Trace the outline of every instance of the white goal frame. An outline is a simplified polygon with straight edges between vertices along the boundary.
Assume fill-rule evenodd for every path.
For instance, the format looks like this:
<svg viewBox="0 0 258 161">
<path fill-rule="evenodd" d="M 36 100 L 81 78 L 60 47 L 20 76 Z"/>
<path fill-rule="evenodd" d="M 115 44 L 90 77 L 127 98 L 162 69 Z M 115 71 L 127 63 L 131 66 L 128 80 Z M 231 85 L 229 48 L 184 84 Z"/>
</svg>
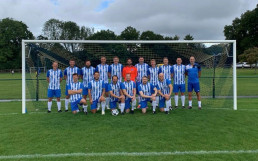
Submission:
<svg viewBox="0 0 258 161">
<path fill-rule="evenodd" d="M 26 113 L 26 86 L 25 77 L 26 71 L 25 52 L 25 45 L 28 43 L 77 43 L 81 44 L 86 43 L 100 43 L 104 44 L 109 43 L 115 43 L 120 44 L 118 43 L 133 44 L 138 44 L 142 43 L 149 44 L 154 43 L 158 44 L 171 43 L 233 43 L 233 109 L 237 111 L 237 86 L 236 59 L 236 40 L 146 40 L 119 40 L 22 40 L 22 114 Z"/>
</svg>

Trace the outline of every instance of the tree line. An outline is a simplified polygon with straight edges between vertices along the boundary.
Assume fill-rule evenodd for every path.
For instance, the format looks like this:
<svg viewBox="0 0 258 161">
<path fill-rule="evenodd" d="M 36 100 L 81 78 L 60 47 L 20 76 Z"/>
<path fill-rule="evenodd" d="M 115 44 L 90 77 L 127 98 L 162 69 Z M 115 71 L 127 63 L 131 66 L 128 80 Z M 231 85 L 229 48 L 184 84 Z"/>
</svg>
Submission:
<svg viewBox="0 0 258 161">
<path fill-rule="evenodd" d="M 149 30 L 141 32 L 135 28 L 131 26 L 126 27 L 120 34 L 121 35 L 116 35 L 115 32 L 108 29 L 95 32 L 94 28 L 83 26 L 79 26 L 76 22 L 68 21 L 64 21 L 56 19 L 51 19 L 45 22 L 42 30 L 42 34 L 36 37 L 35 37 L 31 31 L 29 31 L 28 27 L 24 22 L 12 19 L 13 18 L 5 18 L 0 20 L 0 62 L 1 64 L 0 69 L 8 69 L 21 68 L 21 43 L 22 39 L 54 40 L 178 40 L 181 38 L 177 35 L 173 36 L 164 36 Z M 258 43 L 258 4 L 255 9 L 251 11 L 247 11 L 242 14 L 240 18 L 235 18 L 231 25 L 226 25 L 224 28 L 224 33 L 226 40 L 232 39 L 237 41 L 237 54 L 242 56 L 237 57 L 242 61 L 254 62 L 258 61 L 257 51 Z M 65 44 L 64 48 L 72 53 L 76 47 L 72 44 Z M 194 37 L 190 34 L 188 34 L 182 39 L 187 40 L 194 40 Z"/>
</svg>

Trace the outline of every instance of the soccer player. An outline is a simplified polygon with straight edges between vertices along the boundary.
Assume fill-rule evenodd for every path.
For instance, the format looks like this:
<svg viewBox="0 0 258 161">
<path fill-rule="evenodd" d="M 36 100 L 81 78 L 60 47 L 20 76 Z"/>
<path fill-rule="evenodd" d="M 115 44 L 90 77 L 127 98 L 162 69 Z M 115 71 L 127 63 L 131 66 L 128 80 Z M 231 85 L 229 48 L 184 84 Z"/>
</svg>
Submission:
<svg viewBox="0 0 258 161">
<path fill-rule="evenodd" d="M 123 83 L 122 89 L 123 93 L 125 96 L 125 109 L 126 113 L 129 113 L 130 111 L 130 107 L 131 107 L 130 103 L 132 103 L 131 114 L 134 114 L 134 110 L 136 106 L 136 86 L 135 82 L 131 80 L 131 74 L 127 73 L 126 76 L 126 78 L 124 82 Z"/>
<path fill-rule="evenodd" d="M 91 66 L 91 62 L 90 60 L 86 60 L 85 63 L 85 67 L 84 67 L 81 69 L 82 73 L 81 72 L 82 76 L 84 89 L 83 87 L 83 97 L 86 101 L 87 98 L 88 92 L 88 86 L 89 82 L 93 80 L 94 79 L 94 75 L 93 77 L 95 70 L 95 68 Z M 87 114 L 87 111 L 88 105 L 83 105 L 83 109 L 85 114 Z"/>
<path fill-rule="evenodd" d="M 49 84 L 48 89 L 48 113 L 50 113 L 51 112 L 52 100 L 54 96 L 56 97 L 57 101 L 58 112 L 62 112 L 61 109 L 61 104 L 60 100 L 61 94 L 60 84 L 62 80 L 63 75 L 61 70 L 59 69 L 58 68 L 58 62 L 53 62 L 52 67 L 54 68 L 49 70 L 48 69 L 47 76 L 47 80 Z"/>
<path fill-rule="evenodd" d="M 171 65 L 169 65 L 169 62 L 167 57 L 164 57 L 163 60 L 163 64 L 165 64 L 159 67 L 159 72 L 158 72 L 159 74 L 162 73 L 164 74 L 164 79 L 169 79 L 167 80 L 171 81 Z M 170 103 L 169 108 L 171 111 L 172 109 L 171 100 L 169 100 L 169 105 Z"/>
<path fill-rule="evenodd" d="M 119 83 L 120 82 L 122 81 L 122 77 L 123 65 L 119 63 L 119 59 L 116 55 L 115 57 L 114 55 L 113 60 L 114 63 L 109 66 L 108 70 L 108 74 L 109 78 L 112 78 L 115 74 L 118 78 Z"/>
<path fill-rule="evenodd" d="M 188 91 L 189 107 L 187 108 L 191 109 L 192 107 L 192 94 L 193 88 L 196 93 L 198 101 L 198 108 L 201 109 L 201 101 L 200 90 L 199 79 L 201 76 L 201 68 L 199 64 L 197 63 L 195 63 L 195 58 L 196 57 L 192 56 L 190 58 L 190 65 L 189 63 L 186 67 L 186 74 L 188 77 Z"/>
<path fill-rule="evenodd" d="M 75 60 L 71 59 L 69 62 L 69 64 L 70 66 L 65 69 L 64 72 L 64 78 L 66 81 L 66 89 L 65 93 L 66 97 L 65 98 L 65 112 L 69 111 L 68 110 L 69 100 L 70 96 L 68 92 L 68 88 L 69 84 L 73 82 L 73 77 L 71 76 L 75 73 L 78 73 L 76 74 L 81 75 L 81 72 L 79 68 L 75 66 Z"/>
<path fill-rule="evenodd" d="M 133 59 L 129 58 L 127 60 L 127 66 L 126 66 L 123 68 L 123 72 L 122 72 L 124 80 L 126 80 L 126 75 L 129 74 L 130 74 L 130 80 L 134 81 L 134 82 L 136 81 L 137 73 L 137 69 L 136 67 L 132 65 L 132 60 Z"/>
<path fill-rule="evenodd" d="M 102 82 L 103 80 L 105 84 L 105 88 L 106 94 L 105 92 L 106 98 L 106 105 L 108 110 L 109 108 L 109 104 L 110 100 L 109 93 L 107 91 L 109 81 L 108 78 L 108 72 L 109 66 L 110 65 L 106 64 L 106 58 L 105 56 L 101 56 L 101 64 L 97 65 L 97 66 L 95 70 L 95 71 L 99 72 L 100 76 L 99 80 L 100 79 Z"/>
<path fill-rule="evenodd" d="M 100 80 L 100 76 L 99 72 L 95 71 L 94 74 L 94 80 L 90 81 L 88 85 L 88 94 L 91 106 L 91 111 L 92 113 L 96 113 L 98 104 L 101 103 L 102 111 L 102 115 L 105 115 L 105 105 L 106 107 L 105 99 L 104 94 L 105 96 L 105 85 L 104 81 Z"/>
<path fill-rule="evenodd" d="M 138 61 L 140 62 L 134 66 L 137 68 L 137 72 L 136 85 L 136 91 L 138 95 L 137 100 L 138 98 L 138 102 L 140 102 L 140 97 L 138 88 L 141 83 L 142 83 L 142 79 L 144 76 L 148 76 L 148 72 L 149 66 L 148 64 L 144 63 L 144 58 L 141 56 L 140 56 Z M 140 107 L 140 103 L 138 107 L 139 109 Z"/>
<path fill-rule="evenodd" d="M 160 73 L 158 77 L 159 77 L 159 79 L 157 87 L 159 95 L 160 95 L 159 102 L 160 111 L 162 112 L 165 111 L 165 114 L 169 114 L 169 110 L 171 101 L 171 96 L 173 88 L 172 84 L 171 86 L 171 81 L 167 79 L 164 78 L 164 74 L 162 73 Z M 166 103 L 166 108 L 164 108 L 164 107 Z"/>
<path fill-rule="evenodd" d="M 163 65 L 159 67 L 159 72 L 157 73 L 163 73 L 164 75 L 164 79 L 167 79 L 171 81 L 171 65 L 168 64 L 169 62 L 167 57 L 164 57 L 163 60 Z"/>
<path fill-rule="evenodd" d="M 151 84 L 155 86 L 156 88 L 158 81 L 158 71 L 159 69 L 156 65 L 156 61 L 155 59 L 151 59 L 150 64 L 151 62 L 151 65 L 148 70 L 148 76 Z M 159 96 L 156 96 L 156 103 L 158 106 L 159 102 Z"/>
<path fill-rule="evenodd" d="M 78 78 L 79 78 L 77 73 L 74 73 L 72 76 L 73 80 L 68 86 L 68 93 L 70 96 L 71 106 L 71 110 L 73 114 L 75 114 L 79 112 L 78 104 L 81 105 L 86 105 L 87 103 L 85 99 L 83 98 L 82 97 L 83 85 L 81 82 L 78 82 Z"/>
<path fill-rule="evenodd" d="M 121 112 L 122 116 L 124 114 L 125 102 L 125 98 L 122 91 L 122 88 L 120 88 L 124 85 L 119 81 L 118 82 L 118 77 L 115 75 L 113 75 L 112 78 L 112 83 L 110 83 L 108 87 L 108 91 L 110 94 L 110 106 L 111 112 L 116 109 L 117 105 L 117 102 L 119 102 L 121 108 Z"/>
<path fill-rule="evenodd" d="M 175 101 L 175 108 L 178 108 L 178 96 L 179 90 L 181 93 L 181 98 L 182 108 L 185 108 L 185 94 L 184 96 L 185 88 L 185 65 L 182 65 L 182 59 L 177 57 L 176 64 L 172 66 L 171 71 L 171 76 L 172 76 L 174 81 L 173 88 L 173 93 L 175 93 L 174 99 Z"/>
<path fill-rule="evenodd" d="M 142 78 L 142 82 L 139 86 L 138 88 L 140 96 L 140 108 L 142 109 L 142 113 L 145 114 L 146 112 L 146 108 L 148 107 L 147 104 L 148 102 L 152 102 L 152 105 L 153 109 L 156 109 L 156 99 L 157 91 L 156 87 L 152 85 L 152 84 L 148 82 L 148 80 L 147 76 L 143 76 Z M 154 111 L 153 114 L 155 114 Z"/>
</svg>

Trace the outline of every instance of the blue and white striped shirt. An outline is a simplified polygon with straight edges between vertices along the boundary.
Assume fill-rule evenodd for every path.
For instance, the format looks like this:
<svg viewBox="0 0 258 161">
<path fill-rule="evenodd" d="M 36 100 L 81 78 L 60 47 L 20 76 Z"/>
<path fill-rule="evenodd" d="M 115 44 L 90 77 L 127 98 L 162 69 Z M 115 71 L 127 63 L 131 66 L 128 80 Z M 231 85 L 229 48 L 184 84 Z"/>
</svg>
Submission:
<svg viewBox="0 0 258 161">
<path fill-rule="evenodd" d="M 118 81 L 120 81 L 121 83 L 122 79 L 122 75 L 123 65 L 119 63 L 117 64 L 111 64 L 109 67 L 108 71 L 111 75 L 111 79 L 112 81 L 112 76 L 116 75 L 118 77 Z"/>
<path fill-rule="evenodd" d="M 171 81 L 167 79 L 164 79 L 161 83 L 160 79 L 158 82 L 157 89 L 162 91 L 160 92 L 163 94 L 169 94 L 170 93 L 170 89 L 169 86 L 171 83 Z M 160 97 L 161 99 L 161 96 Z"/>
<path fill-rule="evenodd" d="M 97 66 L 95 70 L 96 72 L 97 70 L 100 74 L 100 80 L 104 81 L 104 83 L 108 83 L 108 71 L 109 65 L 105 64 L 105 65 L 100 64 L 98 65 Z"/>
<path fill-rule="evenodd" d="M 149 96 L 151 96 L 154 92 L 154 88 L 157 88 L 150 83 L 148 82 L 145 84 L 143 84 L 141 83 L 138 88 L 139 92 L 142 91 L 144 95 Z M 149 98 L 144 98 L 140 96 L 140 100 L 143 101 L 145 101 Z"/>
<path fill-rule="evenodd" d="M 48 89 L 55 90 L 60 89 L 60 78 L 64 77 L 63 76 L 62 71 L 59 69 L 55 70 L 52 69 L 48 70 L 47 75 L 47 76 L 49 79 L 49 84 Z"/>
<path fill-rule="evenodd" d="M 79 68 L 75 66 L 73 68 L 69 67 L 67 67 L 64 71 L 64 75 L 67 76 L 66 81 L 67 86 L 68 85 L 73 82 L 73 77 L 71 76 L 75 73 L 78 73 L 76 74 L 81 75 L 81 72 Z"/>
<path fill-rule="evenodd" d="M 83 84 L 81 82 L 77 82 L 75 83 L 73 82 L 69 84 L 68 89 L 69 90 L 78 90 L 83 89 Z M 71 102 L 75 102 L 80 99 L 82 98 L 81 92 L 80 94 L 74 94 L 70 95 L 70 100 Z"/>
<path fill-rule="evenodd" d="M 186 66 L 181 64 L 182 65 L 178 65 L 176 64 L 172 66 L 171 71 L 173 74 L 174 84 L 185 84 L 185 74 Z"/>
<path fill-rule="evenodd" d="M 157 73 L 163 73 L 164 74 L 164 78 L 170 80 L 171 80 L 171 65 L 163 65 L 159 67 L 159 72 Z"/>
<path fill-rule="evenodd" d="M 121 82 L 117 82 L 116 84 L 110 83 L 108 86 L 108 91 L 106 92 L 112 91 L 114 95 L 119 96 L 120 96 L 120 90 L 122 90 L 121 85 L 122 87 L 121 83 L 122 84 Z M 117 98 L 113 97 L 110 95 L 111 102 L 113 102 L 117 100 Z"/>
<path fill-rule="evenodd" d="M 148 71 L 149 65 L 145 63 L 141 64 L 138 63 L 137 65 L 136 63 L 135 67 L 137 68 L 137 76 L 136 80 L 137 82 L 141 82 L 142 81 L 142 77 L 144 76 L 148 76 Z"/>
<path fill-rule="evenodd" d="M 94 77 L 95 68 L 91 66 L 89 68 L 85 67 L 84 67 L 81 69 L 83 78 L 83 83 L 84 87 L 88 88 L 86 87 L 88 87 L 88 83 L 95 78 Z"/>
<path fill-rule="evenodd" d="M 91 81 L 90 81 L 88 85 L 88 89 L 91 90 L 91 94 L 93 102 L 94 101 L 98 101 L 98 100 L 101 96 L 103 92 L 103 89 L 105 89 L 105 84 L 104 82 L 100 80 L 96 81 L 97 80 L 93 80 Z"/>
<path fill-rule="evenodd" d="M 148 74 L 150 77 L 150 83 L 152 83 L 155 87 L 157 85 L 158 79 L 158 72 L 159 68 L 156 66 L 157 67 L 152 68 L 154 67 L 150 67 L 148 70 Z"/>
<path fill-rule="evenodd" d="M 124 83 L 123 81 L 123 86 L 120 87 L 123 89 L 125 89 L 128 94 L 128 95 L 133 96 L 134 94 L 133 95 L 133 90 L 136 89 L 136 85 L 134 81 L 128 81 L 130 82 L 125 81 Z M 128 99 L 127 95 L 126 98 L 127 99 Z"/>
</svg>

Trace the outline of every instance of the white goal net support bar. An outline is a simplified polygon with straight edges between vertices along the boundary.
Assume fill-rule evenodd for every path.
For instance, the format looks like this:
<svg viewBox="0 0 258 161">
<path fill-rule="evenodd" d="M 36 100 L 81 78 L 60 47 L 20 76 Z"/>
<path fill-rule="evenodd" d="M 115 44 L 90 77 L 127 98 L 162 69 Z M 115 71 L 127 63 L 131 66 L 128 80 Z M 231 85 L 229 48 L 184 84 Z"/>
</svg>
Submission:
<svg viewBox="0 0 258 161">
<path fill-rule="evenodd" d="M 63 44 L 67 43 L 73 44 L 71 43 L 80 44 L 171 44 L 169 43 L 176 44 L 185 44 L 204 43 L 202 44 L 209 43 L 229 43 L 233 44 L 233 66 L 232 64 L 233 70 L 233 77 L 232 75 L 233 81 L 233 109 L 237 111 L 237 86 L 236 59 L 236 40 L 182 40 L 184 41 L 176 40 L 177 41 L 169 40 L 157 40 L 159 41 L 153 40 L 149 41 L 141 40 L 135 40 L 137 41 L 131 40 L 81 40 L 22 40 L 22 114 L 26 113 L 26 45 L 32 43 L 36 44 L 39 43 L 47 43 L 45 44 L 52 43 L 63 43 Z"/>
</svg>

